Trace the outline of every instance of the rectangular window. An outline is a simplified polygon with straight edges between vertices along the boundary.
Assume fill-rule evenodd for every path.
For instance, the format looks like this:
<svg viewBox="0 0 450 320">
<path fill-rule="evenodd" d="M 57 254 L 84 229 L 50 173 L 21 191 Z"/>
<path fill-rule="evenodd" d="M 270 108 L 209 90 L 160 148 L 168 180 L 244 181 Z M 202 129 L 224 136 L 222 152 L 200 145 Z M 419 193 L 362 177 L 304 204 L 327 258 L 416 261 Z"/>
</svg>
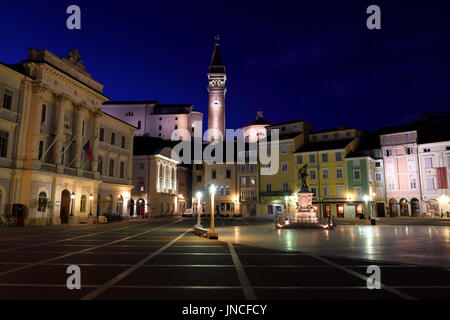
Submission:
<svg viewBox="0 0 450 320">
<path fill-rule="evenodd" d="M 303 156 L 299 155 L 297 157 L 297 164 L 302 164 L 302 157 Z"/>
<path fill-rule="evenodd" d="M 406 154 L 410 155 L 411 153 L 412 155 L 413 151 L 411 147 L 406 147 Z"/>
<path fill-rule="evenodd" d="M 41 113 L 41 124 L 44 123 L 45 123 L 46 117 L 46 111 L 47 107 L 44 103 L 42 106 Z"/>
<path fill-rule="evenodd" d="M 344 205 L 342 204 L 337 204 L 336 207 L 337 217 L 339 217 L 343 218 L 344 216 Z"/>
<path fill-rule="evenodd" d="M 353 170 L 353 174 L 354 180 L 360 180 L 361 178 L 360 174 L 360 170 Z"/>
<path fill-rule="evenodd" d="M 125 136 L 122 136 L 121 145 L 122 148 L 125 149 L 125 144 L 126 140 Z"/>
<path fill-rule="evenodd" d="M 342 154 L 341 152 L 337 152 L 336 151 L 335 156 L 336 161 L 342 161 Z"/>
<path fill-rule="evenodd" d="M 415 160 L 410 158 L 407 161 L 408 171 L 413 172 L 411 171 L 416 171 L 416 167 Z"/>
<path fill-rule="evenodd" d="M 330 190 L 329 186 L 325 186 L 324 189 L 324 197 L 328 197 L 330 194 Z"/>
<path fill-rule="evenodd" d="M 289 147 L 285 145 L 281 146 L 280 147 L 281 153 L 285 154 L 289 152 L 288 151 Z"/>
<path fill-rule="evenodd" d="M 310 170 L 309 175 L 309 176 L 311 180 L 315 180 L 316 178 L 315 170 Z"/>
<path fill-rule="evenodd" d="M 382 174 L 380 172 L 376 172 L 375 175 L 375 181 L 377 182 L 381 182 L 382 180 Z"/>
<path fill-rule="evenodd" d="M 227 179 L 231 178 L 231 170 L 230 169 L 226 169 L 226 178 L 229 178 Z"/>
<path fill-rule="evenodd" d="M 395 182 L 393 177 L 389 177 L 388 180 L 388 189 L 391 190 L 395 190 Z"/>
<path fill-rule="evenodd" d="M 111 176 L 111 178 L 114 174 L 114 160 L 112 159 L 110 159 L 109 172 L 109 176 Z"/>
<path fill-rule="evenodd" d="M 309 156 L 309 162 L 311 163 L 315 163 L 315 156 L 316 155 L 312 154 L 310 155 Z"/>
<path fill-rule="evenodd" d="M 424 163 L 425 169 L 429 169 L 433 168 L 432 163 L 432 157 L 425 157 L 424 159 L 425 165 Z"/>
<path fill-rule="evenodd" d="M 354 190 L 355 194 L 355 198 L 357 199 L 361 199 L 362 197 L 362 187 L 355 187 Z"/>
<path fill-rule="evenodd" d="M 409 185 L 411 190 L 413 190 L 417 189 L 417 185 L 416 178 L 412 176 L 410 176 L 409 179 Z"/>
<path fill-rule="evenodd" d="M 334 133 L 334 137 L 335 139 L 339 138 L 339 133 Z"/>
<path fill-rule="evenodd" d="M 387 149 L 386 152 L 386 156 L 388 157 L 392 156 L 392 150 L 391 149 Z"/>
<path fill-rule="evenodd" d="M 337 196 L 340 197 L 344 197 L 344 186 L 342 185 L 337 185 Z"/>
<path fill-rule="evenodd" d="M 212 179 L 216 179 L 216 171 L 214 168 L 212 171 Z"/>
<path fill-rule="evenodd" d="M 323 171 L 323 179 L 329 179 L 329 170 L 327 169 L 323 169 L 322 173 Z"/>
<path fill-rule="evenodd" d="M 310 190 L 311 194 L 312 192 L 314 197 L 315 197 L 317 193 L 317 188 L 315 187 L 311 187 Z"/>
<path fill-rule="evenodd" d="M 322 162 L 328 162 L 328 153 L 323 153 L 322 156 Z"/>
<path fill-rule="evenodd" d="M 288 163 L 285 161 L 283 161 L 282 164 L 282 170 L 283 172 L 287 172 L 288 170 Z"/>
<path fill-rule="evenodd" d="M 120 178 L 124 178 L 124 165 L 125 165 L 123 161 L 121 161 L 120 164 Z"/>
<path fill-rule="evenodd" d="M 104 140 L 104 128 L 100 128 L 99 133 L 99 140 L 103 142 Z"/>
<path fill-rule="evenodd" d="M 197 176 L 197 182 L 201 182 L 202 180 L 202 176 Z"/>
<path fill-rule="evenodd" d="M 114 132 L 112 132 L 111 135 L 111 144 L 114 145 L 115 145 L 115 138 L 116 136 Z"/>
<path fill-rule="evenodd" d="M 13 92 L 7 89 L 4 90 L 3 101 L 3 108 L 10 110 L 11 110 L 12 104 Z"/>
<path fill-rule="evenodd" d="M 267 192 L 271 192 L 272 191 L 271 184 L 267 184 L 266 187 Z"/>
<path fill-rule="evenodd" d="M 386 164 L 386 168 L 388 172 L 393 173 L 395 170 L 393 162 L 387 162 Z"/>
<path fill-rule="evenodd" d="M 435 189 L 434 185 L 434 181 L 433 177 L 427 177 L 426 180 L 427 190 L 433 190 Z"/>
<path fill-rule="evenodd" d="M 381 162 L 377 161 L 376 163 L 375 161 L 375 167 L 381 167 Z"/>
<path fill-rule="evenodd" d="M 286 183 L 283 183 L 283 191 L 285 192 L 289 192 L 289 187 L 288 183 L 284 182 Z"/>
<path fill-rule="evenodd" d="M 0 130 L 0 157 L 6 158 L 7 156 L 8 142 L 9 132 L 4 131 Z"/>
<path fill-rule="evenodd" d="M 343 177 L 343 169 L 341 168 L 337 168 L 336 171 L 336 178 L 338 179 L 342 179 Z"/>
<path fill-rule="evenodd" d="M 376 190 L 376 198 L 378 199 L 383 198 L 383 187 L 377 187 Z"/>
</svg>

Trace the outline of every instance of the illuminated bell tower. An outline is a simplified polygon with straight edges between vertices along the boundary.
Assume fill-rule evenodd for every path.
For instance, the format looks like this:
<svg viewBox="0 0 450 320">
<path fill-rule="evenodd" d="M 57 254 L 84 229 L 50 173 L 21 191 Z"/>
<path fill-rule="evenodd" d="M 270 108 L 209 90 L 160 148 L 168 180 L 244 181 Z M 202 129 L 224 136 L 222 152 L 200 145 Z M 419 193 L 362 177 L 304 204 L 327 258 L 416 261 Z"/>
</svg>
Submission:
<svg viewBox="0 0 450 320">
<path fill-rule="evenodd" d="M 208 76 L 209 82 L 208 86 L 209 98 L 208 121 L 208 130 L 215 129 L 209 132 L 207 139 L 209 141 L 213 141 L 218 139 L 218 132 L 220 132 L 225 141 L 225 108 L 226 80 L 225 67 L 223 64 L 220 51 L 219 36 L 215 36 L 215 41 L 216 41 Z"/>
</svg>

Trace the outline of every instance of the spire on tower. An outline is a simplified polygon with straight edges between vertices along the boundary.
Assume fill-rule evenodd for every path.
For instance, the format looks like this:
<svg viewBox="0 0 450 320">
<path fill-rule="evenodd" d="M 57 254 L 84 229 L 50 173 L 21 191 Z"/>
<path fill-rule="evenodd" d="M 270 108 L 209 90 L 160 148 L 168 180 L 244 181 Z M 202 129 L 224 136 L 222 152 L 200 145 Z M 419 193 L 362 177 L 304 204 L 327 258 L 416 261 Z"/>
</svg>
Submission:
<svg viewBox="0 0 450 320">
<path fill-rule="evenodd" d="M 219 35 L 215 35 L 215 47 L 212 58 L 211 64 L 209 68 L 210 73 L 225 73 L 225 67 L 223 64 L 222 58 L 220 50 L 220 42 L 219 44 L 220 39 Z"/>
</svg>

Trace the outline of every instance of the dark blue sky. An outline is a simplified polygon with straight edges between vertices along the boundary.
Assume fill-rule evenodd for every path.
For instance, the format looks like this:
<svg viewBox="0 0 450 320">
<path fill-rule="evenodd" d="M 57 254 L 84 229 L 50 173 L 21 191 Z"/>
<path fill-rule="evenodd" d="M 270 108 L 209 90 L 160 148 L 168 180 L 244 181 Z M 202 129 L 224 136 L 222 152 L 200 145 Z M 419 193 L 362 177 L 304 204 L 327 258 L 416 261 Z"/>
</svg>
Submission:
<svg viewBox="0 0 450 320">
<path fill-rule="evenodd" d="M 12 63 L 26 58 L 28 47 L 45 48 L 60 56 L 65 56 L 71 48 L 78 48 L 88 72 L 97 80 L 105 85 L 104 93 L 114 100 L 158 100 L 162 103 L 192 103 L 207 116 L 207 73 L 214 45 L 214 34 L 220 34 L 222 54 L 228 76 L 226 104 L 227 128 L 236 128 L 254 120 L 257 108 L 262 108 L 266 119 L 275 122 L 288 121 L 296 118 L 311 122 L 315 129 L 335 127 L 340 123 L 362 129 L 375 129 L 379 126 L 401 124 L 424 112 L 448 111 L 450 103 L 450 41 L 449 11 L 444 1 L 319 1 L 271 1 L 125 1 L 39 1 L 3 0 L 0 15 L 0 61 Z M 66 7 L 71 4 L 80 5 L 82 13 L 82 31 L 71 31 L 66 28 Z M 382 15 L 382 29 L 373 31 L 366 29 L 366 7 L 371 4 L 380 5 Z"/>
</svg>

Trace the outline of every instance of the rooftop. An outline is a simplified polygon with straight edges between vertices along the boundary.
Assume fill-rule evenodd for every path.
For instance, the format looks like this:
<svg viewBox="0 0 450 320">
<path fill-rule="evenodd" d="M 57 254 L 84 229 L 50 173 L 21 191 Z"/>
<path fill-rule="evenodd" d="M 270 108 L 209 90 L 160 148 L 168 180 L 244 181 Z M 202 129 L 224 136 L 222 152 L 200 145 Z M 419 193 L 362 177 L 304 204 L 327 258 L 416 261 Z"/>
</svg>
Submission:
<svg viewBox="0 0 450 320">
<path fill-rule="evenodd" d="M 356 138 L 350 138 L 348 139 L 344 139 L 327 141 L 323 142 L 312 143 L 306 144 L 302 146 L 295 151 L 296 153 L 305 152 L 320 151 L 329 150 L 342 149 L 344 148 Z"/>
</svg>

